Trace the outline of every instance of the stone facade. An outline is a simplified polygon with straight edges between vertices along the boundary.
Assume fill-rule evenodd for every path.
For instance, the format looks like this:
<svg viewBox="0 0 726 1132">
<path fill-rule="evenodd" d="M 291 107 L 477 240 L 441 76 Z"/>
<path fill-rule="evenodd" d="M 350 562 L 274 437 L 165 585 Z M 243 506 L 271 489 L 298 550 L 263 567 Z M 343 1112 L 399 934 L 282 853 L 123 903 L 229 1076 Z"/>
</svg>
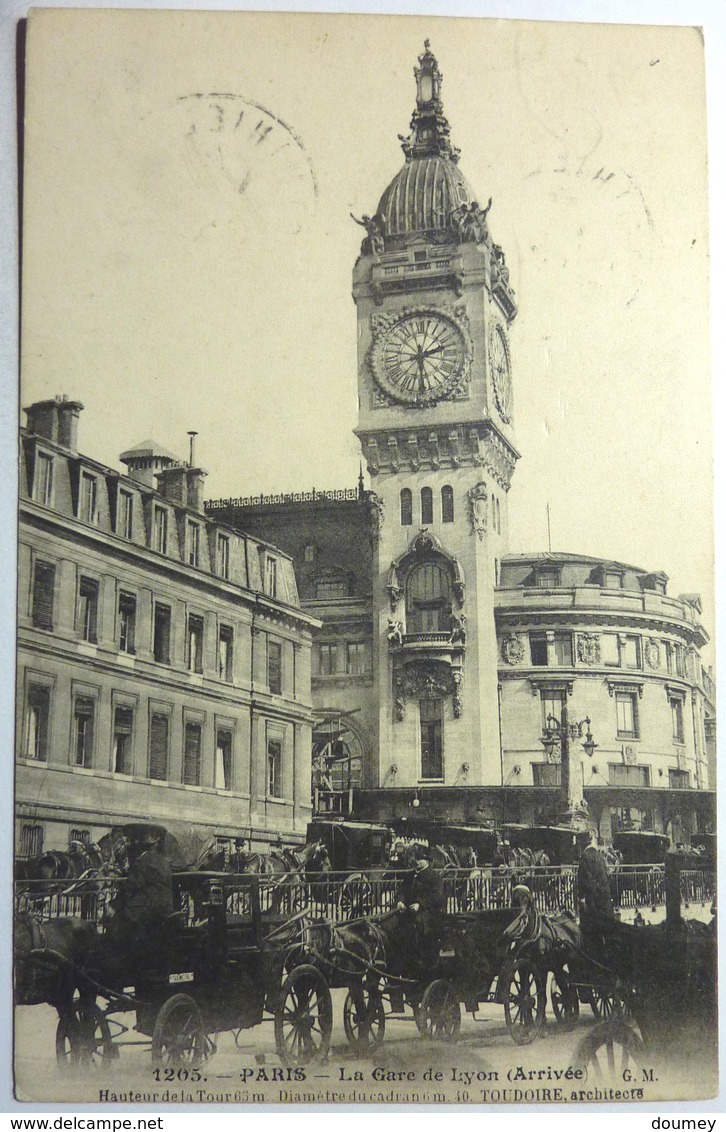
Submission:
<svg viewBox="0 0 726 1132">
<path fill-rule="evenodd" d="M 556 754 L 546 757 L 541 741 L 547 717 L 566 696 L 571 721 L 590 717 L 597 747 L 592 760 L 576 755 L 573 787 L 588 804 L 607 839 L 617 827 L 632 825 L 666 830 L 677 841 L 714 820 L 715 724 L 713 683 L 700 665 L 698 651 L 707 640 L 694 595 L 669 598 L 666 575 L 576 555 L 508 556 L 508 493 L 518 456 L 513 428 L 514 321 L 518 312 L 503 251 L 490 231 L 491 201 L 482 208 L 461 171 L 441 102 L 441 74 L 427 44 L 416 69 L 416 103 L 409 136 L 402 141 L 405 163 L 384 191 L 374 214 L 361 219 L 366 232 L 353 273 L 358 349 L 358 437 L 373 489 L 353 491 L 216 502 L 209 513 L 279 544 L 292 556 L 304 606 L 324 623 L 314 645 L 313 696 L 319 729 L 317 747 L 333 770 L 337 759 L 362 761 L 356 794 L 338 800 L 361 818 L 391 820 L 415 809 L 420 816 L 480 823 L 557 821 L 563 809 Z M 364 673 L 350 671 L 345 656 L 356 638 L 371 650 Z"/>
<path fill-rule="evenodd" d="M 31 406 L 21 440 L 19 535 L 16 793 L 18 852 L 67 847 L 70 832 L 96 840 L 113 825 L 135 820 L 182 821 L 218 838 L 246 837 L 256 844 L 303 841 L 311 810 L 310 787 L 311 710 L 310 663 L 312 633 L 320 622 L 301 610 L 292 562 L 285 553 L 205 517 L 201 489 L 204 471 L 182 463 L 150 442 L 122 455 L 130 473 L 125 476 L 78 453 L 76 431 L 81 405 L 61 399 Z"/>
<path fill-rule="evenodd" d="M 692 833 L 705 830 L 714 820 L 715 768 L 707 732 L 715 712 L 712 681 L 701 665 L 699 651 L 709 639 L 700 621 L 700 604 L 695 595 L 668 596 L 666 577 L 619 563 L 570 554 L 513 555 L 504 560 L 494 603 L 499 637 L 503 781 L 521 786 L 524 797 L 536 787 L 559 783 L 560 767 L 556 750 L 549 760 L 541 743 L 548 714 L 561 719 L 562 703 L 566 701 L 570 723 L 588 718 L 597 747 L 590 759 L 578 738 L 571 743 L 573 787 L 584 798 L 606 841 L 619 829 L 638 828 L 668 833 L 673 841 L 688 841 Z M 552 799 L 537 799 L 525 812 L 529 820 L 552 815 Z"/>
</svg>

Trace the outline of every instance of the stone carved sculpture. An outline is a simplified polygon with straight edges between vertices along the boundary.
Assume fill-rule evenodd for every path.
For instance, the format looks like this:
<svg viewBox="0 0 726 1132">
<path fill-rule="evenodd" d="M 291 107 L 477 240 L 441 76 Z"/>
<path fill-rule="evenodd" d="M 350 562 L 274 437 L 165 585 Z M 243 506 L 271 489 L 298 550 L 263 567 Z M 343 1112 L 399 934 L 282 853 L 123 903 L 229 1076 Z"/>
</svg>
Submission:
<svg viewBox="0 0 726 1132">
<path fill-rule="evenodd" d="M 476 200 L 469 203 L 464 202 L 452 211 L 452 218 L 455 224 L 458 236 L 464 242 L 482 243 L 487 239 L 488 235 L 487 215 L 492 205 L 492 199 L 490 198 L 487 207 L 483 210 Z"/>
<path fill-rule="evenodd" d="M 385 249 L 384 235 L 385 215 L 377 213 L 372 217 L 364 214 L 360 220 L 351 213 L 351 217 L 356 223 L 365 228 L 367 235 L 361 245 L 361 254 L 370 254 L 381 255 Z"/>
<path fill-rule="evenodd" d="M 404 629 L 403 624 L 400 620 L 396 620 L 389 618 L 388 623 L 387 636 L 389 647 L 399 647 L 403 645 L 403 641 Z"/>
<path fill-rule="evenodd" d="M 512 633 L 502 640 L 501 649 L 502 656 L 506 663 L 513 665 L 521 664 L 524 659 L 524 646 L 520 637 L 516 634 Z"/>
<path fill-rule="evenodd" d="M 466 623 L 467 619 L 465 613 L 452 613 L 451 643 L 465 645 L 467 636 Z"/>
<path fill-rule="evenodd" d="M 601 655 L 600 638 L 598 634 L 592 633 L 578 634 L 577 641 L 577 654 L 578 660 L 582 663 L 590 665 L 599 664 L 601 659 Z"/>
<path fill-rule="evenodd" d="M 477 534 L 481 541 L 487 529 L 488 503 L 488 491 L 485 483 L 481 482 L 468 490 L 469 515 L 473 533 Z"/>
</svg>

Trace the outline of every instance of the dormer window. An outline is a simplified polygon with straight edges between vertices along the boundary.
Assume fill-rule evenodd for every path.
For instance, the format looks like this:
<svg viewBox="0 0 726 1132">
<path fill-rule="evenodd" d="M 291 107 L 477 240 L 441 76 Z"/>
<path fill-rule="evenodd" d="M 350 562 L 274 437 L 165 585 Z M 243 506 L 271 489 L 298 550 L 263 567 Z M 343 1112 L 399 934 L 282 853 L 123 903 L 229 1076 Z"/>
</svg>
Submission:
<svg viewBox="0 0 726 1132">
<path fill-rule="evenodd" d="M 622 588 L 623 582 L 623 576 L 621 572 L 604 570 L 603 584 L 605 588 L 611 588 L 615 589 Z"/>
<path fill-rule="evenodd" d="M 118 499 L 117 525 L 116 530 L 117 534 L 128 540 L 132 540 L 133 530 L 133 506 L 134 498 L 132 493 L 120 488 Z"/>
<path fill-rule="evenodd" d="M 537 586 L 541 588 L 557 588 L 559 584 L 559 571 L 553 567 L 542 567 L 537 570 L 536 579 Z"/>
<path fill-rule="evenodd" d="M 272 598 L 277 598 L 277 560 L 268 555 L 265 565 L 265 593 Z"/>
<path fill-rule="evenodd" d="M 153 549 L 163 554 L 167 554 L 168 540 L 168 514 L 165 508 L 155 505 L 153 519 Z"/>
<path fill-rule="evenodd" d="M 53 476 L 53 458 L 45 453 L 37 452 L 34 488 L 34 497 L 35 501 L 45 506 L 51 506 L 52 502 Z"/>
<path fill-rule="evenodd" d="M 188 519 L 187 526 L 187 564 L 197 567 L 200 565 L 200 524 L 194 521 Z"/>
<path fill-rule="evenodd" d="M 95 524 L 97 520 L 97 480 L 95 476 L 83 471 L 81 475 L 80 492 L 79 517 L 82 521 L 91 524 Z"/>
<path fill-rule="evenodd" d="M 225 579 L 229 579 L 230 551 L 230 541 L 228 536 L 219 534 L 217 541 L 217 572 L 219 576 Z"/>
</svg>

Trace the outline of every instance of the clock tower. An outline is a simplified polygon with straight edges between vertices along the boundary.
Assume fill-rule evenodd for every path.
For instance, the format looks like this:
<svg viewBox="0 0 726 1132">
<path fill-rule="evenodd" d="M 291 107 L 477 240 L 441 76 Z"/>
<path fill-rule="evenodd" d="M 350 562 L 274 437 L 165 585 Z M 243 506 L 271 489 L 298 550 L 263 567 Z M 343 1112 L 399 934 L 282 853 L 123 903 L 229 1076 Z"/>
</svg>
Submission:
<svg viewBox="0 0 726 1132">
<path fill-rule="evenodd" d="M 409 136 L 401 142 L 406 161 L 383 194 L 374 215 L 362 217 L 366 233 L 352 279 L 358 322 L 359 438 L 377 502 L 379 516 L 373 578 L 373 647 L 378 686 L 378 762 L 371 787 L 458 787 L 501 784 L 497 657 L 493 602 L 498 567 L 507 545 L 507 495 L 518 454 L 514 446 L 510 330 L 517 310 L 502 249 L 493 241 L 489 227 L 490 202 L 482 208 L 461 172 L 440 97 L 442 76 L 428 41 L 415 69 L 416 103 Z"/>
</svg>

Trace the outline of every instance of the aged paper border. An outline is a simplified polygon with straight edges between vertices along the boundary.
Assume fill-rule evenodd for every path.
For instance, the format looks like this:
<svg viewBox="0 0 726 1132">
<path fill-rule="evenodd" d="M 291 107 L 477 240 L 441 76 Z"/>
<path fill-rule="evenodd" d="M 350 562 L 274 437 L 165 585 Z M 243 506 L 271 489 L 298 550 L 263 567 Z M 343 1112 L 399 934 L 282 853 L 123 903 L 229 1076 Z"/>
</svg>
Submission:
<svg viewBox="0 0 726 1132">
<path fill-rule="evenodd" d="M 724 222 L 717 209 L 723 192 L 723 136 L 724 81 L 718 74 L 726 49 L 725 19 L 717 3 L 641 3 L 635 13 L 592 0 L 586 4 L 559 4 L 551 0 L 535 5 L 512 1 L 508 3 L 439 5 L 339 5 L 338 11 L 414 14 L 500 16 L 504 18 L 560 19 L 631 23 L 635 14 L 639 23 L 700 24 L 706 26 L 707 78 L 709 118 L 709 159 L 711 184 L 712 310 L 715 327 L 713 364 L 714 382 L 714 411 L 718 440 L 724 412 L 719 396 L 719 376 L 724 370 L 723 333 L 718 332 L 719 313 L 723 303 L 723 276 Z M 0 328 L 0 344 L 4 361 L 0 407 L 0 436 L 3 464 L 2 515 L 8 531 L 14 524 L 14 490 L 6 490 L 13 480 L 17 409 L 14 301 L 16 269 L 16 241 L 11 210 L 3 210 L 2 281 L 5 317 Z M 0 11 L 3 17 L 3 53 L 2 126 L 3 154 L 13 154 L 15 139 L 12 111 L 14 99 L 12 59 L 15 21 L 24 15 L 27 7 L 4 2 Z M 6 674 L 13 671 L 14 561 L 3 564 L 1 653 Z M 2 691 L 2 721 L 6 752 L 12 750 L 13 685 L 6 679 Z M 3 1049 L 1 1098 L 7 1107 L 28 1111 L 25 1105 L 16 1106 L 11 1095 L 10 1050 Z M 6 782 L 7 819 L 4 823 L 3 863 L 6 867 L 10 857 L 11 793 Z M 12 200 L 14 193 L 13 167 L 6 157 L 2 176 L 3 199 Z M 721 514 L 723 465 L 718 442 L 715 446 L 717 478 L 716 514 Z M 721 574 L 723 529 L 721 521 L 717 522 L 717 587 Z M 719 1111 L 719 1100 L 687 1105 L 688 1110 Z M 300 10 L 288 5 L 259 3 L 251 9 Z M 222 2 L 193 6 L 212 11 L 234 7 Z M 4 959 L 9 957 L 9 932 L 4 931 L 0 951 Z M 723 636 L 723 614 L 718 614 L 718 640 Z M 618 1106 L 621 1111 L 643 1111 L 637 1106 Z M 305 11 L 326 10 L 314 4 L 307 4 Z M 162 7 L 149 2 L 134 7 Z M 11 770 L 6 761 L 2 772 L 7 776 Z M 682 1106 L 670 1102 L 667 1107 L 675 1110 Z M 597 1111 L 601 1106 L 590 1106 L 588 1110 Z M 52 1109 L 53 1105 L 35 1107 Z"/>
</svg>

